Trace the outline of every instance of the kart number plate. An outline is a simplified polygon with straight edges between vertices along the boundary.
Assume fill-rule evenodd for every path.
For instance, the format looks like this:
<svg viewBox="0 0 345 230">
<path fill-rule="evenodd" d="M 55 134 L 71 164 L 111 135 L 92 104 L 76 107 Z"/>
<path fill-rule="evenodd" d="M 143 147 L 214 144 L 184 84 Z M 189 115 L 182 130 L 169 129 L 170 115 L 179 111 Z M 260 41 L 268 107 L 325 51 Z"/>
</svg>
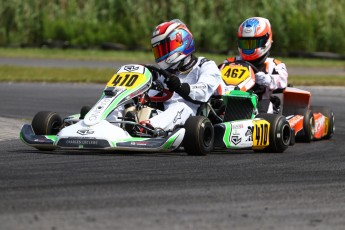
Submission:
<svg viewBox="0 0 345 230">
<path fill-rule="evenodd" d="M 237 86 L 238 85 L 242 82 L 249 77 L 250 77 L 250 73 L 247 67 L 242 66 L 238 65 L 226 65 L 221 71 L 223 81 L 228 85 L 233 85 Z"/>
<path fill-rule="evenodd" d="M 261 149 L 269 145 L 269 139 L 270 123 L 264 120 L 254 120 L 253 141 L 253 148 L 256 149 Z"/>
<path fill-rule="evenodd" d="M 145 75 L 135 72 L 135 73 L 128 72 L 124 72 L 122 73 L 116 73 L 110 80 L 107 84 L 107 87 L 121 87 L 127 89 L 133 89 L 139 86 L 144 82 L 148 80 L 147 79 L 145 76 Z"/>
</svg>

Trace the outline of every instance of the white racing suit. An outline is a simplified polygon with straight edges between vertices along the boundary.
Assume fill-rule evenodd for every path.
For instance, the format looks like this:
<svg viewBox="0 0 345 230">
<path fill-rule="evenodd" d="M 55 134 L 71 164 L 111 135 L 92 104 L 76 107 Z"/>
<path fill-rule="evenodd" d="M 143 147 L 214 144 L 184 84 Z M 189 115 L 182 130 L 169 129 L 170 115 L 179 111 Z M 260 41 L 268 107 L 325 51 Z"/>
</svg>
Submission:
<svg viewBox="0 0 345 230">
<path fill-rule="evenodd" d="M 260 100 L 270 100 L 272 94 L 274 90 L 281 89 L 285 89 L 287 86 L 288 74 L 287 69 L 285 64 L 279 60 L 272 58 L 268 57 L 265 61 L 263 65 L 258 70 L 270 75 L 272 79 L 271 83 L 270 84 L 262 95 L 260 95 Z M 228 58 L 223 62 L 226 63 L 233 62 L 236 60 L 242 60 L 242 59 L 240 56 L 239 56 Z M 270 102 L 267 111 L 267 113 L 273 113 L 273 106 Z"/>
<path fill-rule="evenodd" d="M 215 62 L 199 56 L 197 62 L 188 73 L 178 73 L 177 75 L 182 83 L 188 83 L 190 86 L 190 91 L 189 96 L 191 100 L 186 100 L 177 93 L 175 92 L 170 100 L 164 102 L 164 111 L 159 111 L 159 114 L 149 119 L 152 126 L 156 128 L 160 128 L 164 130 L 172 130 L 177 125 L 183 125 L 190 116 L 195 116 L 201 102 L 207 102 L 212 95 L 217 93 L 217 89 L 221 84 L 222 82 L 221 74 Z M 163 76 L 159 79 L 164 82 Z M 218 91 L 221 91 L 221 87 Z M 222 92 L 218 92 L 220 95 Z"/>
</svg>

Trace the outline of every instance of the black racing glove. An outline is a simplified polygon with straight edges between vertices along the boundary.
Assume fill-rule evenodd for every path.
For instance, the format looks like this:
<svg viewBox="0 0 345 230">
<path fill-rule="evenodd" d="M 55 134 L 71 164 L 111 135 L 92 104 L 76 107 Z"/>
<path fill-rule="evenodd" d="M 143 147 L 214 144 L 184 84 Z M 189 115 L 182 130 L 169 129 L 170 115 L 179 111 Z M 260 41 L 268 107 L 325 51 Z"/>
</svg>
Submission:
<svg viewBox="0 0 345 230">
<path fill-rule="evenodd" d="M 181 87 L 181 83 L 179 78 L 175 75 L 171 74 L 166 80 L 167 81 L 165 81 L 169 90 L 173 92 L 177 90 Z"/>
<path fill-rule="evenodd" d="M 170 91 L 178 93 L 182 98 L 188 97 L 188 96 L 190 92 L 190 87 L 188 83 L 183 83 L 181 84 L 180 80 L 177 76 L 172 74 L 172 75 L 169 76 L 169 78 L 167 78 L 165 82 L 166 82 L 167 86 Z"/>
</svg>

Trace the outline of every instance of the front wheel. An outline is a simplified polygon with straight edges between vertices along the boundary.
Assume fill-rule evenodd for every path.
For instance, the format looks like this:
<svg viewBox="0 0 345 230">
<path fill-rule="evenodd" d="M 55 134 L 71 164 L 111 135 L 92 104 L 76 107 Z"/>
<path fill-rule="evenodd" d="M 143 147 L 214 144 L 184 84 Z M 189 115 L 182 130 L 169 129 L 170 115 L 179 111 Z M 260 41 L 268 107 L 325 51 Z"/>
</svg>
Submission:
<svg viewBox="0 0 345 230">
<path fill-rule="evenodd" d="M 45 111 L 41 111 L 36 114 L 33 119 L 31 124 L 34 132 L 37 135 L 55 135 L 60 131 L 62 124 L 62 120 L 60 116 L 60 115 L 55 112 Z"/>
<path fill-rule="evenodd" d="M 281 115 L 261 113 L 256 116 L 256 118 L 261 118 L 269 122 L 270 123 L 269 138 L 269 146 L 263 149 L 257 150 L 253 150 L 256 152 L 277 153 L 281 153 L 285 151 L 288 147 L 290 144 L 292 136 L 292 132 L 289 124 L 285 117 Z"/>
<path fill-rule="evenodd" d="M 188 155 L 192 155 L 197 156 L 206 155 L 212 151 L 214 146 L 214 131 L 213 126 L 210 120 L 203 116 L 195 116 L 189 118 L 184 125 L 185 131 L 186 129 L 184 138 L 183 143 L 184 148 Z"/>
</svg>

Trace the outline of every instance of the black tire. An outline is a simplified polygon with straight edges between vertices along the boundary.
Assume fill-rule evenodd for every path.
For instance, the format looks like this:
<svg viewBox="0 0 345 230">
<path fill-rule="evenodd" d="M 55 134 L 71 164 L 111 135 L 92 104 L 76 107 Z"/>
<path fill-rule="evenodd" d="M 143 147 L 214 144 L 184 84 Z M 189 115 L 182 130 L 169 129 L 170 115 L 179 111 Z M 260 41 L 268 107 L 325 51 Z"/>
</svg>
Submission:
<svg viewBox="0 0 345 230">
<path fill-rule="evenodd" d="M 292 133 L 291 128 L 288 122 L 284 116 L 276 114 L 271 114 L 261 113 L 256 116 L 256 118 L 261 118 L 269 122 L 270 123 L 269 138 L 269 146 L 264 149 L 260 150 L 254 150 L 255 152 L 276 153 L 281 153 L 285 151 L 288 147 L 290 143 L 292 137 Z"/>
<path fill-rule="evenodd" d="M 33 119 L 31 124 L 34 132 L 37 135 L 55 135 L 60 131 L 62 124 L 62 120 L 60 116 L 55 112 L 45 111 L 41 111 L 36 114 Z"/>
<path fill-rule="evenodd" d="M 80 115 L 79 119 L 84 119 L 85 115 L 91 110 L 91 107 L 89 106 L 83 106 L 80 111 Z"/>
<path fill-rule="evenodd" d="M 333 135 L 335 131 L 335 117 L 333 112 L 329 107 L 325 106 L 311 106 L 310 108 L 313 114 L 314 113 L 318 113 L 318 112 L 322 114 L 328 118 L 328 130 L 327 135 L 322 138 L 326 139 L 330 139 Z"/>
<path fill-rule="evenodd" d="M 299 109 L 301 110 L 297 110 L 296 115 L 301 115 L 304 117 L 303 122 L 303 131 L 296 134 L 296 142 L 303 142 L 308 143 L 312 141 L 314 136 L 315 128 L 315 122 L 313 114 L 311 110 L 309 109 Z"/>
<path fill-rule="evenodd" d="M 197 156 L 206 155 L 212 151 L 214 146 L 214 131 L 213 126 L 211 122 L 208 118 L 201 116 L 195 116 L 189 118 L 184 125 L 185 130 L 186 130 L 183 142 L 184 149 L 187 153 L 189 155 Z"/>
</svg>

